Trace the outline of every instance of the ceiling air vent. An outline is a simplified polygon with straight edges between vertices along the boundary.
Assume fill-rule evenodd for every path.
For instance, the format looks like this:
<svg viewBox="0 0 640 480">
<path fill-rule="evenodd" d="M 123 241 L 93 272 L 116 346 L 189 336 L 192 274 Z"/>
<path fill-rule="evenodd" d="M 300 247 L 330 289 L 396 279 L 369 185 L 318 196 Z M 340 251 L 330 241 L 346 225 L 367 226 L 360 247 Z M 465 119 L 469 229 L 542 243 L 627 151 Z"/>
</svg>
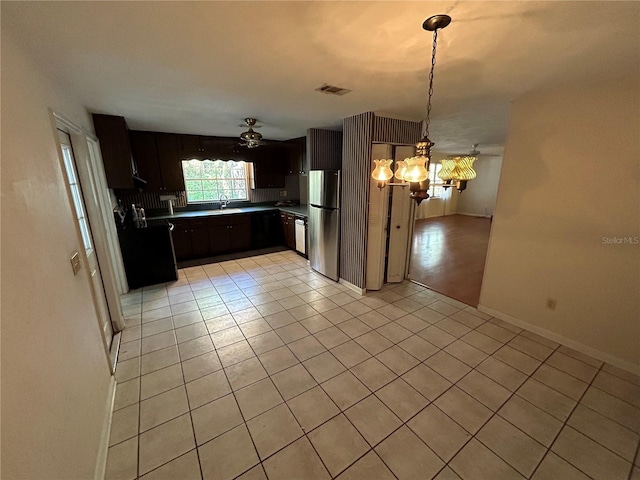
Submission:
<svg viewBox="0 0 640 480">
<path fill-rule="evenodd" d="M 328 94 L 341 96 L 345 94 L 350 92 L 351 90 L 326 84 L 324 84 L 320 87 L 315 89 L 317 91 Z"/>
</svg>

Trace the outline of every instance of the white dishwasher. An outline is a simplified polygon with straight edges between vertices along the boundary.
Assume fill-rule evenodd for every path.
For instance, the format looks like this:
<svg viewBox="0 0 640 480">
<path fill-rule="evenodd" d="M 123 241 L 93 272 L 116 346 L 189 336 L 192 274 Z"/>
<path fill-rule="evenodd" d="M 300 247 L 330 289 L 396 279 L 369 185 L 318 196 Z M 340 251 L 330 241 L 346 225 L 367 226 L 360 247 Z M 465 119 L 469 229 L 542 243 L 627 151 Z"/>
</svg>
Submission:
<svg viewBox="0 0 640 480">
<path fill-rule="evenodd" d="M 295 237 L 296 251 L 304 255 L 306 254 L 306 234 L 305 221 L 302 219 L 295 219 Z"/>
</svg>

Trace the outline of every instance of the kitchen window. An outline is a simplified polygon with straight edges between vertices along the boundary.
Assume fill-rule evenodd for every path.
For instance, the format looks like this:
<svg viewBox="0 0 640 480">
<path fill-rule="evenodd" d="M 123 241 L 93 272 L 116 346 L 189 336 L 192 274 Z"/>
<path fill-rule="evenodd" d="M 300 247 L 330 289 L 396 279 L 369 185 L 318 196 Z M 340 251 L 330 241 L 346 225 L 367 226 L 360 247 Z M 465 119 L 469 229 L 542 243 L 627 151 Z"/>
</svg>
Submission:
<svg viewBox="0 0 640 480">
<path fill-rule="evenodd" d="M 242 161 L 200 160 L 193 159 L 182 161 L 182 167 L 185 183 L 187 199 L 187 203 L 205 203 L 218 202 L 223 194 L 229 201 L 248 200 L 248 192 L 250 171 L 250 165 Z"/>
</svg>

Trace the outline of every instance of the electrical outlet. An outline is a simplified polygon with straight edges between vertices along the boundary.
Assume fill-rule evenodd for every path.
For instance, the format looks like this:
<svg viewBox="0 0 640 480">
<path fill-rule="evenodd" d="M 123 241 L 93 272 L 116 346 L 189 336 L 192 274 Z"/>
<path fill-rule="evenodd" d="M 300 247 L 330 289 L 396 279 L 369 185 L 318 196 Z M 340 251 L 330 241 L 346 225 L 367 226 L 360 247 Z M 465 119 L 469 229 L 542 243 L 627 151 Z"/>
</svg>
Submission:
<svg viewBox="0 0 640 480">
<path fill-rule="evenodd" d="M 285 190 L 281 191 L 280 192 L 280 197 L 286 197 L 287 195 L 287 191 Z"/>
<path fill-rule="evenodd" d="M 556 303 L 557 303 L 556 299 L 548 298 L 546 302 L 546 307 L 550 310 L 554 311 L 556 307 Z"/>
</svg>

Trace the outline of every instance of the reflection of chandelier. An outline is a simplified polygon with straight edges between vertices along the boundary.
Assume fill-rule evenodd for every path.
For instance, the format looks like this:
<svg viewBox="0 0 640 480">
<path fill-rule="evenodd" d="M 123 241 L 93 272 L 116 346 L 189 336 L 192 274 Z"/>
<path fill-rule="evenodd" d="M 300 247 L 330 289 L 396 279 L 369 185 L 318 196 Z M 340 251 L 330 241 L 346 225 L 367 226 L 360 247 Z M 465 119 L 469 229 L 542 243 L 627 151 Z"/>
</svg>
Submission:
<svg viewBox="0 0 640 480">
<path fill-rule="evenodd" d="M 244 141 L 244 143 L 240 145 L 249 148 L 255 148 L 259 146 L 262 138 L 261 134 L 253 130 L 253 126 L 255 126 L 257 120 L 253 118 L 245 118 L 245 122 L 248 127 L 248 130 L 240 134 L 240 139 Z"/>
<path fill-rule="evenodd" d="M 454 181 L 457 189 L 461 192 L 466 189 L 467 181 L 476 178 L 476 173 L 473 169 L 473 164 L 476 160 L 476 157 L 472 156 L 464 156 L 451 159 L 442 159 L 441 162 L 442 167 L 438 175 L 439 178 L 445 181 L 444 188 L 449 188 Z"/>
<path fill-rule="evenodd" d="M 429 187 L 428 171 L 430 163 L 431 147 L 435 144 L 428 138 L 430 121 L 431 101 L 433 90 L 433 80 L 436 56 L 436 51 L 438 30 L 447 27 L 452 19 L 447 15 L 434 15 L 423 22 L 423 29 L 433 32 L 432 52 L 426 118 L 424 124 L 424 136 L 416 145 L 416 156 L 398 162 L 395 175 L 398 180 L 410 183 L 410 197 L 416 201 L 418 205 L 429 196 L 427 192 Z M 387 181 L 394 175 L 390 168 L 391 160 L 374 160 L 376 167 L 372 173 L 372 177 L 377 180 L 379 188 L 384 188 Z"/>
</svg>

